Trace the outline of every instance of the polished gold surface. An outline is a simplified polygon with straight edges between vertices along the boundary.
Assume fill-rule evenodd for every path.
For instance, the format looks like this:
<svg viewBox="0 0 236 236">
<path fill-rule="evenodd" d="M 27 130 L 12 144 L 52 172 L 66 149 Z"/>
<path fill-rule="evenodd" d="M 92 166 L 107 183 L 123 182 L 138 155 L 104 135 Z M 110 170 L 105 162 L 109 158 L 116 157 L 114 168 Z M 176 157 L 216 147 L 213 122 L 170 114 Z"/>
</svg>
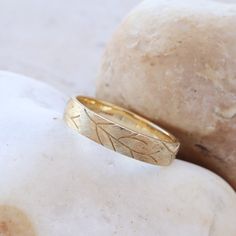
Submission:
<svg viewBox="0 0 236 236">
<path fill-rule="evenodd" d="M 81 134 L 108 148 L 125 155 L 144 162 L 157 165 L 170 165 L 179 150 L 180 145 L 179 141 L 172 135 L 153 123 L 127 110 L 109 103 L 91 98 L 79 96 L 78 97 L 71 99 L 68 103 L 65 113 L 65 120 L 69 126 Z"/>
</svg>

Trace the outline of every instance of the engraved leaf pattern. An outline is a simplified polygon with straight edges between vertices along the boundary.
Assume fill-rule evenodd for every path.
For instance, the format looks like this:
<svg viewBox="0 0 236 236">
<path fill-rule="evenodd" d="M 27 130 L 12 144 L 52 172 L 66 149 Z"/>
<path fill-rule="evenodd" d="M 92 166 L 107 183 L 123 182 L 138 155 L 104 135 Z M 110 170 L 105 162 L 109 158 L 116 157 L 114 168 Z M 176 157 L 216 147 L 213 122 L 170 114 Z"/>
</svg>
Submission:
<svg viewBox="0 0 236 236">
<path fill-rule="evenodd" d="M 124 130 L 124 129 L 112 123 L 103 121 L 101 122 L 94 120 L 85 108 L 84 111 L 89 120 L 94 124 L 97 138 L 101 145 L 105 146 L 115 151 L 119 151 L 123 153 L 132 157 L 132 158 L 142 160 L 151 159 L 153 164 L 158 164 L 159 159 L 161 155 L 160 154 L 164 152 L 168 152 L 172 153 L 171 158 L 175 156 L 175 153 L 171 149 L 168 144 L 159 140 L 153 142 L 154 140 L 153 138 L 151 143 L 140 135 L 131 131 Z M 113 132 L 115 129 L 119 129 L 119 132 Z M 119 134 L 117 138 L 117 134 L 117 133 Z M 103 139 L 105 135 L 105 140 Z"/>
<path fill-rule="evenodd" d="M 156 138 L 148 137 L 141 134 L 138 134 L 133 131 L 125 129 L 115 124 L 110 122 L 91 112 L 84 108 L 78 110 L 76 107 L 72 107 L 71 112 L 67 118 L 71 126 L 76 129 L 82 131 L 81 133 L 90 138 L 92 133 L 94 137 L 92 139 L 102 145 L 115 151 L 139 160 L 144 161 L 155 164 L 168 165 L 174 159 L 179 148 L 179 144 L 171 143 L 160 140 Z M 87 133 L 80 130 L 80 119 L 84 120 L 84 119 L 90 122 L 89 128 L 90 135 Z"/>
</svg>

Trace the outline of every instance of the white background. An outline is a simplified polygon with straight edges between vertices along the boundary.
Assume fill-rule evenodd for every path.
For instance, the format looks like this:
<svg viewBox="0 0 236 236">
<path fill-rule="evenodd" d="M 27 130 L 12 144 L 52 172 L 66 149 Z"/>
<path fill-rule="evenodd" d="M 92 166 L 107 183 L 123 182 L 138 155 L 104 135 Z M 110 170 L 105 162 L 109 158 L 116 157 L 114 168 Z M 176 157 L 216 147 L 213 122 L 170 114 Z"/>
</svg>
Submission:
<svg viewBox="0 0 236 236">
<path fill-rule="evenodd" d="M 69 95 L 77 94 L 78 92 L 86 94 L 89 93 L 93 94 L 95 90 L 95 84 L 94 80 L 99 66 L 99 62 L 105 46 L 112 34 L 123 18 L 140 0 L 35 0 L 1 0 L 0 3 L 0 70 L 7 70 L 19 73 L 49 82 Z"/>
</svg>

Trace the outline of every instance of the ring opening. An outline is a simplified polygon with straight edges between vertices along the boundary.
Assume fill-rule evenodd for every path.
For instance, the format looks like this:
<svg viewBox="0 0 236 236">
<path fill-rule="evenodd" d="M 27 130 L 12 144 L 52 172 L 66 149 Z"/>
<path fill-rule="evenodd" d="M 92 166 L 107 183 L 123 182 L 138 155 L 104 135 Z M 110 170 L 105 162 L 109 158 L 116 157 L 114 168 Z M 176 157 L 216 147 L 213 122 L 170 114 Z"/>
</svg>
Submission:
<svg viewBox="0 0 236 236">
<path fill-rule="evenodd" d="M 106 102 L 91 98 L 78 96 L 77 100 L 90 110 L 115 123 L 121 126 L 129 129 L 138 133 L 141 133 L 145 135 L 150 136 L 154 138 L 158 138 L 164 141 L 169 142 L 177 142 L 176 138 L 172 135 L 158 126 L 144 118 L 136 114 L 118 106 Z"/>
</svg>

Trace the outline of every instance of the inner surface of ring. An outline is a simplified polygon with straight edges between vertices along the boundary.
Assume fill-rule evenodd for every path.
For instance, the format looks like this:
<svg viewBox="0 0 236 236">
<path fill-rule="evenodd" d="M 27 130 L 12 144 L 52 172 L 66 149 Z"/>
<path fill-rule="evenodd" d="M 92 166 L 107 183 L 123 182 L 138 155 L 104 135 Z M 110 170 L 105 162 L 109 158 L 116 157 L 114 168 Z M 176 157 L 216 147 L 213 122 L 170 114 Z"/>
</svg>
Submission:
<svg viewBox="0 0 236 236">
<path fill-rule="evenodd" d="M 85 106 L 103 117 L 106 118 L 119 125 L 125 127 L 134 131 L 138 133 L 141 133 L 145 135 L 160 139 L 163 141 L 172 142 L 176 142 L 176 140 L 173 136 L 169 134 L 164 130 L 154 124 L 143 118 L 133 113 L 114 105 L 105 102 L 90 98 L 84 97 L 77 97 L 77 100 Z"/>
</svg>

